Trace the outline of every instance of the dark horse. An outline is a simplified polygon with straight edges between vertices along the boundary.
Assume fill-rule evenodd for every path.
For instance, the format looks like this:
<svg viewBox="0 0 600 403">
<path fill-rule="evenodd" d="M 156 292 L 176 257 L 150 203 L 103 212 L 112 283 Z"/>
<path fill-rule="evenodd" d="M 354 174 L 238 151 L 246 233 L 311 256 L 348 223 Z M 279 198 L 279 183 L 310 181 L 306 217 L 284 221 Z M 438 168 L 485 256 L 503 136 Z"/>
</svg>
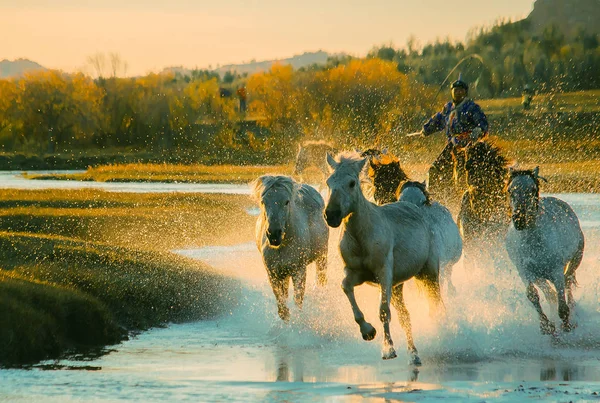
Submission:
<svg viewBox="0 0 600 403">
<path fill-rule="evenodd" d="M 486 249 L 494 253 L 501 249 L 509 222 L 509 212 L 505 189 L 505 183 L 508 174 L 507 159 L 500 153 L 500 148 L 484 139 L 460 151 L 460 159 L 464 161 L 465 176 L 468 188 L 463 194 L 457 221 L 463 238 L 465 249 L 465 255 L 478 251 Z"/>
<path fill-rule="evenodd" d="M 369 171 L 368 175 L 372 182 L 375 189 L 374 194 L 374 200 L 379 205 L 398 201 L 399 195 L 399 189 L 401 184 L 409 179 L 407 175 L 402 169 L 398 158 L 392 154 L 386 153 L 382 153 L 369 159 Z"/>
</svg>

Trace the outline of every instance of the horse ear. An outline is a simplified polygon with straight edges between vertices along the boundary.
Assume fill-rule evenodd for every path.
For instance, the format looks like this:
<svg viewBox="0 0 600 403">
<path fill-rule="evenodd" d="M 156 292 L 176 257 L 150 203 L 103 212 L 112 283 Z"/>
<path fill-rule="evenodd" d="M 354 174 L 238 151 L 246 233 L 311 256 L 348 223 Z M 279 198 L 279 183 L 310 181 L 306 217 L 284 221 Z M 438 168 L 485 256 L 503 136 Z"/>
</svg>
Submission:
<svg viewBox="0 0 600 403">
<path fill-rule="evenodd" d="M 261 197 L 262 190 L 264 189 L 264 181 L 272 177 L 272 176 L 268 175 L 264 175 L 257 178 L 248 184 L 251 190 L 251 196 L 256 202 L 260 201 Z"/>
<path fill-rule="evenodd" d="M 539 166 L 536 166 L 533 171 L 534 177 L 537 178 L 539 177 Z"/>
<path fill-rule="evenodd" d="M 328 151 L 326 154 L 326 160 L 329 166 L 332 170 L 335 170 L 337 168 L 338 164 Z"/>
<path fill-rule="evenodd" d="M 367 162 L 368 158 L 363 158 L 357 162 L 357 164 L 359 167 L 359 171 L 362 171 L 365 166 L 366 162 Z"/>
<path fill-rule="evenodd" d="M 427 180 L 425 180 L 421 182 L 424 187 L 427 188 Z"/>
<path fill-rule="evenodd" d="M 388 148 L 387 147 L 385 148 L 381 151 L 382 154 L 386 154 L 387 156 L 388 152 Z"/>
</svg>

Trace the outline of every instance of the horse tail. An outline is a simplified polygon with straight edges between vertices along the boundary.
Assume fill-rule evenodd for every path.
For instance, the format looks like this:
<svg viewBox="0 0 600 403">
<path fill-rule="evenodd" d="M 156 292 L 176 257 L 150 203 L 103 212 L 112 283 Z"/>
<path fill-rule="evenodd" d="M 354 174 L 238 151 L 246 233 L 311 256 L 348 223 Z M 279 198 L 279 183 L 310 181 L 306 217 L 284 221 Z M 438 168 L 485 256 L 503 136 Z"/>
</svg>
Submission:
<svg viewBox="0 0 600 403">
<path fill-rule="evenodd" d="M 575 254 L 568 264 L 565 270 L 565 279 L 567 286 L 571 285 L 578 286 L 576 278 L 575 273 L 577 269 L 581 263 L 583 256 L 584 249 L 585 243 L 584 239 L 582 238 L 578 246 L 578 248 Z"/>
</svg>

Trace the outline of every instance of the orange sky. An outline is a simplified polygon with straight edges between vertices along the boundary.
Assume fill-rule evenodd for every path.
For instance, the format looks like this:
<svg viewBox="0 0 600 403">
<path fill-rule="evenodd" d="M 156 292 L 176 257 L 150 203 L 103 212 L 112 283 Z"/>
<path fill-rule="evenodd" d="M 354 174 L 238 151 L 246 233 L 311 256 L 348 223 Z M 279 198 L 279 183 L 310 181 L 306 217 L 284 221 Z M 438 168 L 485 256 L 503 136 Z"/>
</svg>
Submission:
<svg viewBox="0 0 600 403">
<path fill-rule="evenodd" d="M 471 27 L 491 24 L 499 18 L 523 18 L 533 9 L 533 0 L 464 0 L 460 3 L 437 0 L 406 1 L 402 0 L 375 0 L 367 1 L 345 0 L 252 0 L 225 0 L 208 2 L 203 0 L 107 0 L 101 1 L 79 0 L 0 0 L 0 59 L 29 58 L 47 67 L 71 71 L 86 69 L 88 56 L 98 53 L 117 52 L 128 65 L 127 75 L 144 74 L 170 66 L 206 67 L 247 61 L 283 58 L 309 51 L 345 52 L 359 56 L 365 55 L 372 46 L 391 43 L 401 48 L 412 34 L 422 43 L 445 37 L 463 40 Z"/>
</svg>

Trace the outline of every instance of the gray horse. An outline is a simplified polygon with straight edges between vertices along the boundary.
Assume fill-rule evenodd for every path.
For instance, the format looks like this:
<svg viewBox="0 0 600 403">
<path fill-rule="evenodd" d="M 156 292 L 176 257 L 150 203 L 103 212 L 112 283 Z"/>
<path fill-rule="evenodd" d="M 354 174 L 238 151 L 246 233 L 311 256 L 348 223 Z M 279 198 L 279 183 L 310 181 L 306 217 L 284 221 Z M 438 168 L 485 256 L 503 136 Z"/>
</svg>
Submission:
<svg viewBox="0 0 600 403">
<path fill-rule="evenodd" d="M 328 153 L 327 161 L 333 171 L 327 181 L 330 196 L 325 212 L 326 221 L 332 227 L 336 228 L 343 224 L 339 248 L 345 265 L 342 287 L 351 305 L 355 320 L 359 326 L 364 340 L 372 340 L 376 334 L 375 328 L 367 322 L 355 299 L 354 287 L 366 282 L 380 285 L 381 296 L 379 315 L 383 324 L 384 336 L 382 359 L 390 359 L 396 356 L 389 330 L 390 315 L 390 301 L 398 311 L 400 322 L 406 333 L 408 349 L 413 364 L 420 364 L 418 353 L 413 341 L 409 314 L 404 302 L 403 293 L 403 283 L 413 277 L 422 280 L 437 309 L 441 304 L 438 279 L 439 273 L 439 260 L 428 225 L 415 205 L 405 202 L 398 202 L 379 206 L 368 201 L 362 192 L 360 185 L 362 172 L 367 160 L 356 153 L 342 153 L 335 159 Z"/>
<path fill-rule="evenodd" d="M 447 285 L 448 293 L 452 295 L 456 292 L 451 280 L 452 268 L 461 258 L 463 246 L 462 239 L 459 229 L 450 212 L 446 207 L 437 202 L 432 202 L 429 194 L 424 183 L 416 181 L 407 181 L 402 186 L 400 190 L 400 201 L 406 201 L 414 204 L 418 206 L 429 224 L 433 234 L 435 244 L 438 249 L 438 253 L 440 260 L 440 269 L 441 277 Z"/>
<path fill-rule="evenodd" d="M 306 273 L 306 266 L 315 262 L 317 269 L 317 280 L 320 285 L 326 285 L 327 254 L 329 231 L 323 217 L 324 202 L 320 194 L 313 188 L 307 185 L 297 183 L 291 177 L 265 175 L 254 181 L 252 185 L 254 198 L 260 202 L 261 213 L 256 222 L 256 243 L 262 255 L 272 289 L 277 301 L 279 317 L 285 321 L 289 320 L 289 310 L 286 304 L 290 277 L 294 287 L 294 299 L 297 306 L 301 308 L 305 291 Z"/>
<path fill-rule="evenodd" d="M 576 283 L 575 273 L 582 260 L 584 245 L 584 238 L 577 216 L 568 204 L 555 197 L 539 197 L 539 167 L 532 170 L 511 170 L 507 188 L 509 195 L 512 220 L 506 236 L 506 246 L 509 256 L 527 287 L 527 297 L 532 302 L 540 317 L 540 328 L 543 334 L 554 334 L 555 327 L 542 310 L 538 293 L 534 285 L 538 285 L 542 290 L 546 290 L 549 282 L 555 287 L 559 313 L 564 331 L 570 331 L 572 326 L 569 320 L 570 310 L 574 305 L 572 290 Z M 568 304 L 565 295 L 565 287 L 568 295 Z"/>
</svg>

